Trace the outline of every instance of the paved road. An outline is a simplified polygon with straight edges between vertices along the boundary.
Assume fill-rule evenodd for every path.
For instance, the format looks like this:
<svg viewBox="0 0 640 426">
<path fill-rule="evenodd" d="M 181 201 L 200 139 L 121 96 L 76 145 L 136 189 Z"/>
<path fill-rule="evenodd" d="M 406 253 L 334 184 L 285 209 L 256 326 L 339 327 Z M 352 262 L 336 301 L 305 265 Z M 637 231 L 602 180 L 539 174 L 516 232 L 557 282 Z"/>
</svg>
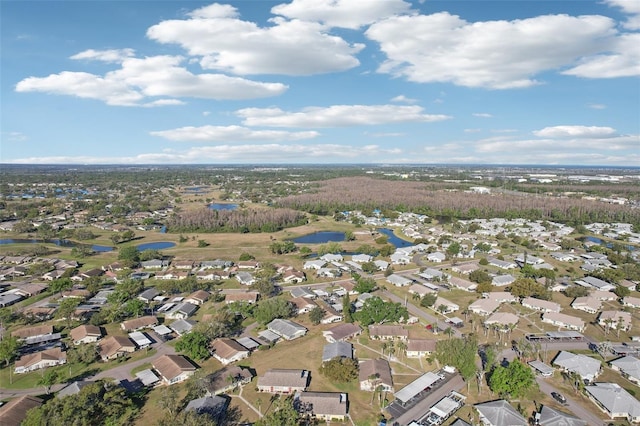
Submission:
<svg viewBox="0 0 640 426">
<path fill-rule="evenodd" d="M 542 377 L 537 377 L 536 380 L 540 388 L 540 390 L 549 395 L 554 391 L 562 394 L 566 398 L 567 402 L 565 405 L 567 409 L 571 411 L 575 416 L 586 421 L 589 426 L 601 426 L 608 423 L 584 407 L 577 401 L 571 398 L 571 395 L 562 392 Z"/>
</svg>

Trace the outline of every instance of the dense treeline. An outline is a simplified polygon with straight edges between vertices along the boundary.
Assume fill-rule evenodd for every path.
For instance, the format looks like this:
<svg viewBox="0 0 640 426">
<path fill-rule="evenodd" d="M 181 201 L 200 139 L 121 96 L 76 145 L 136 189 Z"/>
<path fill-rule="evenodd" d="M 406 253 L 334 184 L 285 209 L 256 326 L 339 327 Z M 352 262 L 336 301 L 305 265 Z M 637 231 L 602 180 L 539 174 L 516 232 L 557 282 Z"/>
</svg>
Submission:
<svg viewBox="0 0 640 426">
<path fill-rule="evenodd" d="M 288 227 L 298 226 L 307 223 L 307 218 L 303 213 L 289 209 L 265 209 L 257 210 L 253 209 L 239 210 L 215 210 L 204 208 L 202 209 L 182 212 L 173 216 L 167 223 L 167 232 L 238 232 L 242 233 L 253 232 L 275 232 Z"/>
<path fill-rule="evenodd" d="M 537 219 L 576 224 L 599 222 L 625 222 L 640 225 L 640 209 L 633 209 L 627 206 L 613 205 L 589 200 L 547 197 L 543 196 L 502 194 L 498 195 L 479 194 L 459 191 L 435 190 L 430 189 L 428 184 L 417 182 L 382 180 L 365 177 L 336 178 L 325 182 L 315 192 L 282 198 L 274 204 L 280 207 L 301 210 L 320 215 L 331 215 L 341 211 L 360 210 L 387 209 L 425 214 L 431 217 L 447 219 L 463 219 L 495 217 Z"/>
</svg>

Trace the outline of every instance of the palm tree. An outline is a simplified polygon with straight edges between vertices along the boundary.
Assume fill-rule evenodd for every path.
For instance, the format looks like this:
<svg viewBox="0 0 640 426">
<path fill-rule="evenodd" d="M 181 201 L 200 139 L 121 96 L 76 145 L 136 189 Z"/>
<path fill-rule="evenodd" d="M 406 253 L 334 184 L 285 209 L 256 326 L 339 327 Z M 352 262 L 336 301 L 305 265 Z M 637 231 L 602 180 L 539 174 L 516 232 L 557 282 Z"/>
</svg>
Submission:
<svg viewBox="0 0 640 426">
<path fill-rule="evenodd" d="M 402 340 L 399 340 L 396 344 L 396 346 L 401 356 L 404 357 L 405 354 L 406 356 L 407 344 L 407 343 Z"/>
<path fill-rule="evenodd" d="M 390 342 L 388 341 L 384 341 L 382 344 L 382 356 L 384 357 L 386 351 L 390 346 Z"/>
</svg>

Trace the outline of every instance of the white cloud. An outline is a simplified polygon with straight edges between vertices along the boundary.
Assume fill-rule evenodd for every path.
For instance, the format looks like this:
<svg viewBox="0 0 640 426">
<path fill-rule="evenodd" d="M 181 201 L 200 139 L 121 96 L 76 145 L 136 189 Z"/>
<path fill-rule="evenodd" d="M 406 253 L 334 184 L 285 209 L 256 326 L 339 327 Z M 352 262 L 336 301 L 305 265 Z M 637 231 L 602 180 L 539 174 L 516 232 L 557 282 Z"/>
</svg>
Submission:
<svg viewBox="0 0 640 426">
<path fill-rule="evenodd" d="M 563 74 L 589 78 L 611 78 L 640 76 L 640 50 L 638 47 L 640 44 L 640 33 L 620 35 L 611 46 L 609 52 L 584 58 L 577 66 L 563 72 Z"/>
<path fill-rule="evenodd" d="M 353 0 L 294 0 L 290 3 L 277 5 L 271 9 L 272 13 L 292 19 L 297 19 L 308 21 L 321 22 L 330 27 L 336 27 L 354 29 L 370 24 L 382 18 L 409 11 L 411 5 L 401 0 L 367 1 Z"/>
<path fill-rule="evenodd" d="M 374 125 L 396 123 L 419 122 L 430 122 L 446 120 L 452 117 L 445 115 L 424 114 L 422 106 L 374 105 L 335 105 L 328 107 L 309 107 L 297 112 L 287 112 L 277 108 L 247 108 L 236 111 L 237 115 L 243 118 L 243 124 L 250 126 L 287 127 L 304 127 L 317 128 L 340 127 L 363 125 Z"/>
<path fill-rule="evenodd" d="M 374 132 L 372 133 L 368 132 L 364 132 L 364 135 L 371 137 L 377 138 L 398 137 L 402 137 L 407 135 L 405 133 L 397 132 Z"/>
<path fill-rule="evenodd" d="M 418 100 L 417 99 L 409 98 L 404 95 L 398 95 L 390 100 L 391 102 L 400 103 L 413 104 L 418 102 Z"/>
<path fill-rule="evenodd" d="M 202 115 L 206 117 L 210 115 L 211 113 L 211 111 L 204 111 L 203 110 Z"/>
<path fill-rule="evenodd" d="M 174 99 L 159 99 L 144 103 L 148 97 L 188 97 L 223 100 L 259 98 L 278 95 L 287 90 L 287 86 L 279 83 L 258 82 L 237 77 L 208 73 L 194 74 L 180 65 L 184 59 L 178 56 L 155 56 L 142 59 L 136 58 L 123 59 L 120 69 L 108 72 L 103 77 L 89 73 L 64 71 L 58 74 L 52 74 L 46 77 L 29 77 L 19 82 L 16 86 L 17 92 L 42 92 L 52 94 L 76 96 L 82 98 L 102 100 L 109 105 L 126 106 L 154 106 L 179 105 L 184 102 Z"/>
<path fill-rule="evenodd" d="M 602 104 L 593 103 L 588 105 L 589 108 L 599 110 L 606 109 L 607 107 L 606 105 Z"/>
<path fill-rule="evenodd" d="M 147 29 L 147 37 L 161 43 L 179 45 L 188 51 L 190 55 L 202 57 L 201 66 L 206 69 L 210 69 L 242 75 L 267 74 L 296 75 L 309 75 L 347 70 L 358 66 L 359 62 L 355 56 L 365 45 L 357 43 L 351 44 L 340 37 L 329 34 L 326 27 L 319 23 L 297 20 L 287 20 L 278 17 L 271 19 L 272 26 L 261 27 L 254 23 L 238 19 L 236 9 L 230 6 L 214 5 L 191 12 L 188 19 L 163 21 Z"/>
<path fill-rule="evenodd" d="M 385 158 L 402 153 L 401 149 L 393 148 L 388 150 L 377 145 L 357 146 L 334 144 L 320 144 L 306 145 L 294 144 L 288 145 L 275 144 L 223 145 L 196 147 L 190 148 L 186 151 L 166 150 L 156 153 L 149 153 L 126 157 L 79 156 L 33 157 L 10 160 L 7 163 L 24 164 L 181 164 L 224 163 L 247 163 L 248 159 L 253 162 L 260 163 L 314 163 L 323 162 L 334 163 L 343 161 L 350 162 L 356 161 L 361 162 L 378 162 Z"/>
<path fill-rule="evenodd" d="M 471 114 L 475 117 L 484 118 L 492 118 L 493 116 L 492 114 L 486 113 L 473 113 Z"/>
<path fill-rule="evenodd" d="M 20 132 L 14 131 L 10 132 L 4 132 L 2 133 L 3 137 L 3 140 L 5 140 L 9 142 L 23 142 L 28 140 L 28 137 L 24 134 Z"/>
<path fill-rule="evenodd" d="M 509 153 L 513 156 L 517 153 L 523 154 L 527 157 L 535 153 L 543 152 L 554 153 L 580 153 L 589 152 L 593 153 L 615 151 L 636 150 L 639 136 L 637 135 L 627 135 L 610 138 L 596 138 L 590 137 L 586 138 L 564 139 L 549 138 L 547 139 L 529 139 L 519 140 L 513 139 L 497 140 L 499 141 L 489 139 L 477 142 L 475 146 L 478 152 L 493 153 Z"/>
<path fill-rule="evenodd" d="M 111 63 L 121 63 L 124 59 L 132 57 L 135 55 L 135 50 L 128 48 L 124 49 L 99 50 L 89 49 L 78 53 L 70 57 L 70 59 L 79 60 L 96 60 Z"/>
<path fill-rule="evenodd" d="M 606 3 L 613 7 L 621 8 L 623 12 L 630 15 L 627 20 L 624 24 L 624 27 L 630 30 L 640 30 L 640 3 L 636 0 L 605 0 Z"/>
<path fill-rule="evenodd" d="M 468 128 L 463 130 L 465 131 L 463 132 L 468 133 L 478 133 L 482 131 L 482 129 L 478 128 Z"/>
<path fill-rule="evenodd" d="M 572 65 L 578 59 L 606 51 L 611 48 L 616 36 L 615 21 L 604 16 L 587 16 L 549 15 L 520 20 L 504 21 L 468 22 L 457 16 L 443 12 L 430 15 L 397 16 L 373 24 L 366 32 L 368 38 L 377 42 L 388 59 L 379 67 L 378 72 L 404 77 L 411 81 L 423 83 L 434 82 L 448 82 L 463 86 L 502 89 L 529 87 L 540 83 L 533 77 L 542 72 Z"/>
<path fill-rule="evenodd" d="M 616 130 L 610 127 L 564 125 L 566 126 L 553 126 L 534 131 L 533 134 L 539 137 L 560 138 L 607 138 L 616 136 Z"/>
<path fill-rule="evenodd" d="M 318 137 L 319 133 L 314 131 L 294 132 L 267 130 L 255 130 L 239 126 L 208 126 L 195 127 L 191 126 L 168 130 L 150 132 L 151 135 L 156 136 L 175 141 L 225 142 L 248 141 L 293 141 Z"/>
</svg>

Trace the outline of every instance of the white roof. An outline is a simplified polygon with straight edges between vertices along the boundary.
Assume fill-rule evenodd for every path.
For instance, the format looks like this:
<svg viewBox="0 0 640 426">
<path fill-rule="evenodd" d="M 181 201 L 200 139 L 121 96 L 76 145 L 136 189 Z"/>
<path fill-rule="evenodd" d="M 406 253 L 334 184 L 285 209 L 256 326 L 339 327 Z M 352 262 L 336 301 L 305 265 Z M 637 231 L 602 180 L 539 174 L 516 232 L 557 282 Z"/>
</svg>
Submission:
<svg viewBox="0 0 640 426">
<path fill-rule="evenodd" d="M 595 385 L 586 387 L 585 389 L 589 394 L 603 405 L 609 412 L 618 414 L 622 413 L 626 413 L 632 417 L 640 417 L 640 402 L 626 391 L 625 389 L 614 383 L 596 383 Z"/>
<path fill-rule="evenodd" d="M 151 344 L 153 342 L 142 332 L 136 331 L 138 332 L 135 332 L 129 333 L 129 338 L 133 340 L 139 347 L 147 346 Z"/>
<path fill-rule="evenodd" d="M 404 403 L 408 401 L 424 390 L 426 388 L 432 385 L 436 382 L 443 378 L 443 376 L 436 374 L 432 372 L 427 372 L 395 393 L 395 397 L 399 400 Z"/>
</svg>

